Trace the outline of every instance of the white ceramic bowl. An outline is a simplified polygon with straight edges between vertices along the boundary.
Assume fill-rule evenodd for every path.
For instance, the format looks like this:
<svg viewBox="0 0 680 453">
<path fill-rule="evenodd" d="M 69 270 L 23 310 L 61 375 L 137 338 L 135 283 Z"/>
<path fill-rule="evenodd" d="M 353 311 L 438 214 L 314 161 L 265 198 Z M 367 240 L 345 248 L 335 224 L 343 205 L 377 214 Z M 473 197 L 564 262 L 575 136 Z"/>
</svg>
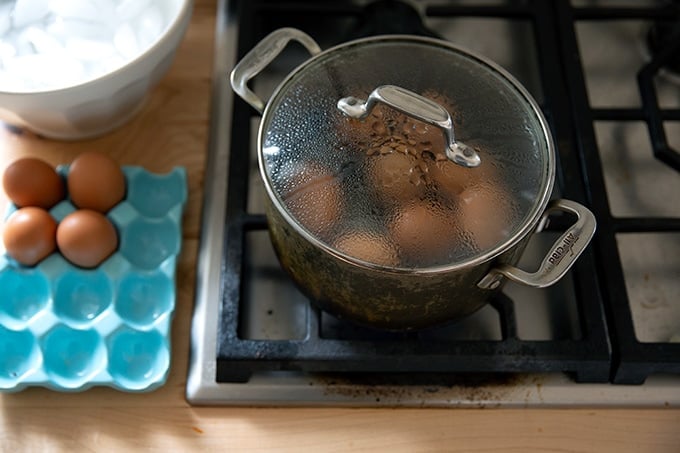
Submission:
<svg viewBox="0 0 680 453">
<path fill-rule="evenodd" d="M 152 89 L 169 68 L 190 21 L 194 0 L 163 0 L 160 4 L 165 8 L 168 15 L 173 18 L 154 44 L 137 57 L 126 62 L 124 66 L 96 78 L 77 85 L 59 89 L 19 93 L 0 91 L 0 119 L 12 125 L 28 129 L 47 138 L 70 140 L 84 139 L 101 135 L 120 126 L 133 117 L 141 108 L 148 92 Z"/>
</svg>

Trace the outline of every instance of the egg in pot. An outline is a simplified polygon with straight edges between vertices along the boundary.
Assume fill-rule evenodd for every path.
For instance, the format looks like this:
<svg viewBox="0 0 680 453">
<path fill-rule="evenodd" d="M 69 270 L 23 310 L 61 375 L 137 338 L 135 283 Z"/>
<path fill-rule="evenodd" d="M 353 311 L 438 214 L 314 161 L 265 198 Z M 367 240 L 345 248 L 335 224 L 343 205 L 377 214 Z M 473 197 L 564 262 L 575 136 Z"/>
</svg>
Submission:
<svg viewBox="0 0 680 453">
<path fill-rule="evenodd" d="M 22 208 L 14 212 L 7 220 L 3 229 L 3 241 L 7 254 L 23 265 L 34 266 L 56 250 L 55 236 L 57 228 L 57 222 L 47 211 L 41 208 L 32 206 Z"/>
<path fill-rule="evenodd" d="M 397 248 L 383 235 L 370 232 L 355 231 L 351 231 L 341 235 L 332 245 L 338 250 L 346 254 L 351 257 L 370 263 L 390 267 L 398 265 L 399 261 Z"/>
<path fill-rule="evenodd" d="M 385 154 L 370 156 L 367 161 L 367 171 L 370 183 L 381 199 L 388 202 L 405 203 L 424 195 L 425 187 L 422 170 L 415 159 L 407 153 L 396 150 Z"/>
<path fill-rule="evenodd" d="M 300 224 L 319 237 L 326 238 L 328 234 L 337 224 L 339 218 L 342 214 L 343 199 L 340 181 L 325 167 L 315 161 L 297 165 L 294 172 L 289 177 L 290 190 L 285 191 L 283 195 L 284 202 L 288 209 L 296 218 Z"/>
<path fill-rule="evenodd" d="M 56 239 L 59 250 L 64 257 L 72 263 L 83 268 L 92 268 L 97 266 L 114 253 L 118 246 L 118 237 L 116 229 L 106 216 L 94 210 L 81 209 L 71 213 L 60 222 L 56 231 Z"/>
<path fill-rule="evenodd" d="M 423 200 L 417 200 L 398 209 L 390 225 L 391 236 L 403 259 L 403 264 L 408 267 L 419 267 L 424 263 L 448 264 L 448 257 L 459 247 L 460 233 L 456 223 L 456 218 L 450 207 L 435 202 Z"/>
<path fill-rule="evenodd" d="M 488 250 L 509 235 L 508 226 L 513 224 L 511 216 L 511 200 L 508 194 L 499 186 L 488 184 L 478 184 L 468 188 L 459 195 L 459 222 L 465 231 L 472 235 L 479 249 Z"/>
<path fill-rule="evenodd" d="M 428 166 L 429 170 L 428 175 L 434 187 L 441 195 L 449 197 L 455 197 L 465 190 L 481 173 L 477 168 L 465 168 L 447 159 L 430 162 Z"/>
</svg>

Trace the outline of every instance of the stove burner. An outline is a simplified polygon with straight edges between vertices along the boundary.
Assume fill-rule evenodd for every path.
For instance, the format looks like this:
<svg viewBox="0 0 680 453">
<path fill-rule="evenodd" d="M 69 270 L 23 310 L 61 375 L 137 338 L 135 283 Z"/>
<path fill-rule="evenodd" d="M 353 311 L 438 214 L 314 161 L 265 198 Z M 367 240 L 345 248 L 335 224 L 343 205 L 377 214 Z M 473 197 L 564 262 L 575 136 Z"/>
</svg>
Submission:
<svg viewBox="0 0 680 453">
<path fill-rule="evenodd" d="M 665 22 L 657 21 L 650 29 L 647 36 L 650 49 L 652 53 L 652 60 L 638 72 L 638 82 L 646 119 L 652 139 L 653 151 L 656 158 L 680 172 L 680 153 L 669 145 L 663 123 L 664 119 L 660 109 L 654 80 L 662 67 L 680 75 L 680 19 L 672 22 Z M 677 7 L 680 14 L 680 2 L 674 2 Z"/>
<path fill-rule="evenodd" d="M 647 34 L 647 44 L 654 60 L 660 60 L 662 66 L 680 76 L 680 17 L 678 19 L 673 21 L 665 21 L 657 20 L 650 28 Z M 680 16 L 680 1 L 673 4 L 676 6 L 676 16 Z"/>
<path fill-rule="evenodd" d="M 347 40 L 355 39 L 370 36 L 388 34 L 410 34 L 440 38 L 440 36 L 425 26 L 420 12 L 413 6 L 402 1 L 396 0 L 377 0 L 364 7 L 360 17 L 360 22 L 357 28 L 348 35 Z"/>
</svg>

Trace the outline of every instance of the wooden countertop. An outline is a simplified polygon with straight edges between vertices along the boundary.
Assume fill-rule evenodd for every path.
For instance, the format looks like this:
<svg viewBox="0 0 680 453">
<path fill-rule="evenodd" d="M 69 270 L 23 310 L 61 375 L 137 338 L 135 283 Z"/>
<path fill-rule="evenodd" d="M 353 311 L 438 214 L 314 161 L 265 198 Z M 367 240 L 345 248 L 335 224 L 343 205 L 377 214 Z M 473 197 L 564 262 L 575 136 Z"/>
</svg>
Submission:
<svg viewBox="0 0 680 453">
<path fill-rule="evenodd" d="M 68 162 L 85 150 L 96 149 L 114 156 L 121 164 L 141 165 L 154 172 L 164 172 L 179 164 L 187 169 L 190 192 L 183 225 L 184 240 L 177 271 L 177 304 L 172 331 L 173 352 L 170 374 L 166 385 L 153 393 L 129 394 L 106 388 L 96 388 L 80 393 L 60 393 L 33 387 L 17 394 L 0 394 L 0 451 L 43 451 L 174 450 L 303 451 L 518 451 L 603 452 L 680 451 L 680 410 L 600 409 L 362 409 L 216 408 L 190 407 L 184 397 L 188 357 L 190 324 L 194 294 L 195 272 L 207 142 L 216 1 L 197 0 L 191 25 L 172 68 L 152 94 L 144 109 L 131 123 L 101 138 L 80 142 L 60 142 L 42 139 L 29 133 L 17 134 L 0 127 L 0 171 L 19 156 L 36 155 L 54 164 Z M 1 199 L 0 207 L 3 211 L 7 200 Z"/>
</svg>

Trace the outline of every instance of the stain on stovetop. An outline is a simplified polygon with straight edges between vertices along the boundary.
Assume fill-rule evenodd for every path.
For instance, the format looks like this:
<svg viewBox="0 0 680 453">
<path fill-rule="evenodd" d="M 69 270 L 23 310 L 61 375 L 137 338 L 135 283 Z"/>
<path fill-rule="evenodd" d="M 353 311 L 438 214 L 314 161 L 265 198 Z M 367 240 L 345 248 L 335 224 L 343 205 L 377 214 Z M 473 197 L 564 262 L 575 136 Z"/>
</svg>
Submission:
<svg viewBox="0 0 680 453">
<path fill-rule="evenodd" d="M 324 393 L 329 396 L 341 396 L 359 400 L 372 399 L 376 404 L 393 405 L 397 406 L 403 401 L 420 401 L 423 406 L 432 400 L 434 395 L 449 405 L 476 403 L 481 408 L 498 406 L 521 388 L 525 391 L 524 399 L 527 404 L 531 399 L 534 385 L 537 397 L 542 400 L 541 391 L 543 377 L 539 376 L 515 373 L 490 373 L 440 374 L 434 375 L 426 373 L 418 374 L 395 374 L 389 375 L 366 373 L 359 374 L 315 374 L 309 385 L 318 385 L 325 386 Z"/>
</svg>

